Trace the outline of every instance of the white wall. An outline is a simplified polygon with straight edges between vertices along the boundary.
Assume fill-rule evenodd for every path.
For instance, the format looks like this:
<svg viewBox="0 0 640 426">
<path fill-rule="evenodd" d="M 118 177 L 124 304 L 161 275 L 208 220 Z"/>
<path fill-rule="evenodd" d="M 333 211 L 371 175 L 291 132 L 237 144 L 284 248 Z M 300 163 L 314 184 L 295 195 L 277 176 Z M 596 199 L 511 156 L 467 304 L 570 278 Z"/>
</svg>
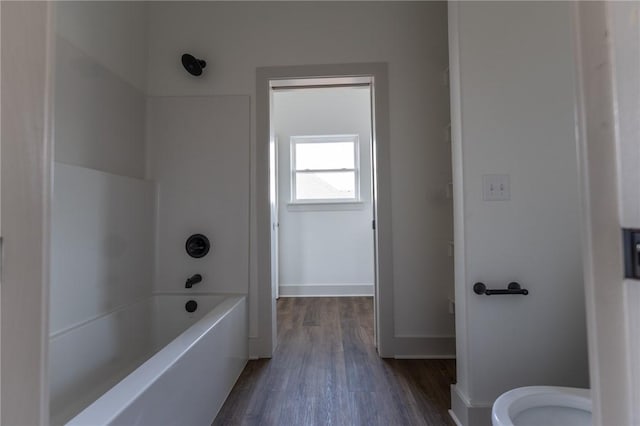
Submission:
<svg viewBox="0 0 640 426">
<path fill-rule="evenodd" d="M 56 2 L 57 36 L 56 42 L 55 153 L 56 161 L 138 178 L 144 177 L 144 137 L 146 70 L 146 7 L 143 2 Z"/>
<path fill-rule="evenodd" d="M 368 62 L 389 62 L 393 231 L 395 327 L 396 337 L 427 338 L 453 335 L 453 317 L 448 312 L 448 299 L 452 286 L 452 258 L 448 257 L 448 241 L 452 238 L 451 202 L 445 196 L 446 185 L 450 180 L 450 147 L 443 137 L 443 129 L 448 121 L 448 89 L 442 85 L 442 71 L 447 65 L 446 5 L 442 3 L 328 2 L 274 3 L 270 2 L 238 3 L 213 2 L 183 3 L 158 2 L 149 5 L 149 92 L 153 95 L 186 95 L 255 94 L 255 73 L 258 66 Z M 250 266 L 250 336 L 257 335 L 257 246 L 252 239 Z M 207 59 L 208 65 L 202 78 L 194 78 L 186 74 L 179 62 L 180 54 L 186 51 Z M 252 194 L 251 235 L 256 235 L 256 213 Z M 252 136 L 251 159 L 255 161 L 255 136 Z M 257 184 L 253 167 L 251 187 Z M 246 192 L 251 188 L 236 186 L 236 190 Z"/>
<path fill-rule="evenodd" d="M 2 2 L 1 7 L 1 111 L 1 216 L 2 241 L 1 308 L 1 414 L 0 423 L 8 425 L 38 425 L 47 423 L 46 363 L 47 359 L 46 331 L 49 271 L 49 208 L 50 186 L 51 117 L 53 24 L 50 2 Z"/>
<path fill-rule="evenodd" d="M 529 385 L 558 385 L 588 387 L 585 305 L 581 256 L 580 209 L 575 132 L 575 84 L 569 7 L 568 3 L 506 3 L 470 2 L 450 5 L 451 26 L 456 30 L 452 38 L 452 79 L 456 79 L 453 98 L 456 205 L 456 254 L 460 261 L 456 274 L 458 382 L 452 391 L 452 402 L 455 413 L 463 424 L 489 424 L 489 409 L 496 397 L 512 388 Z M 496 173 L 510 174 L 511 196 L 510 201 L 482 201 L 482 175 Z M 518 281 L 531 292 L 528 296 L 480 296 L 473 293 L 472 286 L 479 280 L 491 287 L 505 288 L 509 281 Z"/>
<path fill-rule="evenodd" d="M 67 41 L 73 43 L 75 47 L 87 55 L 98 64 L 138 89 L 144 91 L 147 85 L 147 68 L 146 64 L 147 42 L 147 6 L 145 1 L 132 1 L 121 3 L 109 1 L 56 1 L 56 31 L 58 35 Z"/>
<path fill-rule="evenodd" d="M 370 91 L 368 87 L 355 88 L 303 89 L 276 91 L 273 95 L 273 126 L 279 145 L 279 273 L 280 295 L 373 295 L 373 236 L 371 221 L 373 217 L 371 193 L 371 106 Z M 360 179 L 361 204 L 345 206 L 290 206 L 291 194 L 291 161 L 290 140 L 291 136 L 318 135 L 333 135 L 354 134 L 359 136 Z"/>
<path fill-rule="evenodd" d="M 148 145 L 148 177 L 156 182 L 158 194 L 156 210 L 157 218 L 156 274 L 154 282 L 155 290 L 162 292 L 197 292 L 248 293 L 249 221 L 249 180 L 250 102 L 247 96 L 223 96 L 219 97 L 152 97 L 148 99 L 147 131 Z M 211 242 L 211 250 L 205 257 L 198 259 L 190 258 L 185 251 L 186 238 L 195 233 L 205 234 Z M 203 275 L 203 281 L 189 290 L 185 290 L 186 279 L 196 273 Z"/>
</svg>

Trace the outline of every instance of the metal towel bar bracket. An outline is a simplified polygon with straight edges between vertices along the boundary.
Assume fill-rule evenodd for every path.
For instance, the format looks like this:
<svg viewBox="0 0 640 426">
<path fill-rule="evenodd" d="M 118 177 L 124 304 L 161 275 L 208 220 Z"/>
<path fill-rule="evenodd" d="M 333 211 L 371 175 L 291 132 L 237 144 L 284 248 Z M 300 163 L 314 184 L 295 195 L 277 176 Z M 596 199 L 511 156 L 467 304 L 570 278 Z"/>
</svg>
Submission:
<svg viewBox="0 0 640 426">
<path fill-rule="evenodd" d="M 473 290 L 476 294 L 480 295 L 484 294 L 488 296 L 491 295 L 529 295 L 529 290 L 521 288 L 520 284 L 516 282 L 509 283 L 507 289 L 488 289 L 484 283 L 478 282 L 473 285 Z"/>
</svg>

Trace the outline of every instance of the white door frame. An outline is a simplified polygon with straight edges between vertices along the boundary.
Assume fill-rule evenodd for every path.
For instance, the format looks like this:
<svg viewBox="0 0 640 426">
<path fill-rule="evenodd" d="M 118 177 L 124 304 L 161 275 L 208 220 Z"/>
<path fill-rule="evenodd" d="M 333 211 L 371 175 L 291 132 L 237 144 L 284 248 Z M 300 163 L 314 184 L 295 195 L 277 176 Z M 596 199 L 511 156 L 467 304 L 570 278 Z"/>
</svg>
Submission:
<svg viewBox="0 0 640 426">
<path fill-rule="evenodd" d="M 638 67 L 640 26 L 638 20 L 640 9 L 636 3 L 577 2 L 571 7 L 574 27 L 576 66 L 578 78 L 577 97 L 577 134 L 583 209 L 583 250 L 590 370 L 594 425 L 640 425 L 640 410 L 638 403 L 640 388 L 640 368 L 636 363 L 639 350 L 637 311 L 640 307 L 640 295 L 637 281 L 623 282 L 622 226 L 640 228 L 640 219 L 636 216 L 640 208 L 640 195 L 634 182 L 640 182 L 640 174 L 636 164 L 628 164 L 629 158 L 621 158 L 621 152 L 635 153 L 637 158 L 640 129 L 637 116 L 640 99 Z M 617 93 L 624 93 L 627 102 L 618 103 Z M 614 55 L 616 50 L 627 58 L 622 61 Z M 630 215 L 624 214 L 631 211 L 637 213 Z"/>
<path fill-rule="evenodd" d="M 271 277 L 273 296 L 276 301 L 279 297 L 279 192 L 278 188 L 279 160 L 279 143 L 277 135 L 273 134 L 272 128 L 270 139 L 270 191 L 271 223 Z"/>
<path fill-rule="evenodd" d="M 269 158 L 271 138 L 270 119 L 270 101 L 271 81 L 319 78 L 352 77 L 372 77 L 372 133 L 373 147 L 372 151 L 374 176 L 373 187 L 374 216 L 376 223 L 374 248 L 376 253 L 375 308 L 378 352 L 381 357 L 390 357 L 394 355 L 393 269 L 391 219 L 391 203 L 388 74 L 388 65 L 384 63 L 363 63 L 355 64 L 319 65 L 258 68 L 256 74 L 256 189 L 257 235 L 255 240 L 257 245 L 258 289 L 258 337 L 254 355 L 261 357 L 271 357 L 276 347 L 276 310 L 271 281 L 271 221 L 269 191 Z"/>
<path fill-rule="evenodd" d="M 1 188 L 2 196 L 0 212 L 3 243 L 1 281 L 1 339 L 2 359 L 0 371 L 1 395 L 1 424 L 44 425 L 49 424 L 48 367 L 48 329 L 51 180 L 53 136 L 53 85 L 55 29 L 54 4 L 50 2 L 1 2 L 2 34 L 2 77 Z"/>
</svg>

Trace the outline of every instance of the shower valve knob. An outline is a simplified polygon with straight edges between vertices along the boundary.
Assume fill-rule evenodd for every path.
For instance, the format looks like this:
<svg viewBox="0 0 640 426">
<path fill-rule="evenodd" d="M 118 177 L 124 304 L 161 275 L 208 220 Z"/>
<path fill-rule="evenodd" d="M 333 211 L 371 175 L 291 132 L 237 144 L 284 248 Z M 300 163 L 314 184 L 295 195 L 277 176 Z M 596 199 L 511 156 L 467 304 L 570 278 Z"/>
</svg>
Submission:
<svg viewBox="0 0 640 426">
<path fill-rule="evenodd" d="M 202 258 L 209 252 L 210 248 L 210 241 L 205 235 L 201 234 L 192 234 L 187 240 L 185 246 L 186 251 L 188 255 L 194 258 Z"/>
</svg>

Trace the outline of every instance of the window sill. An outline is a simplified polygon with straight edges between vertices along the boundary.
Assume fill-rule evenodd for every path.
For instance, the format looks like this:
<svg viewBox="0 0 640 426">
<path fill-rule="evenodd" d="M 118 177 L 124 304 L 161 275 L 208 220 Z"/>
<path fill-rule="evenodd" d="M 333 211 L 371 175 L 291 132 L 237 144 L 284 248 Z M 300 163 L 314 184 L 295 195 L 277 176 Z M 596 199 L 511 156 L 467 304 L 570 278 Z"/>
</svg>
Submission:
<svg viewBox="0 0 640 426">
<path fill-rule="evenodd" d="M 338 211 L 361 210 L 365 210 L 366 204 L 364 201 L 319 201 L 317 202 L 293 202 L 287 203 L 287 210 L 293 212 L 320 211 Z"/>
</svg>

